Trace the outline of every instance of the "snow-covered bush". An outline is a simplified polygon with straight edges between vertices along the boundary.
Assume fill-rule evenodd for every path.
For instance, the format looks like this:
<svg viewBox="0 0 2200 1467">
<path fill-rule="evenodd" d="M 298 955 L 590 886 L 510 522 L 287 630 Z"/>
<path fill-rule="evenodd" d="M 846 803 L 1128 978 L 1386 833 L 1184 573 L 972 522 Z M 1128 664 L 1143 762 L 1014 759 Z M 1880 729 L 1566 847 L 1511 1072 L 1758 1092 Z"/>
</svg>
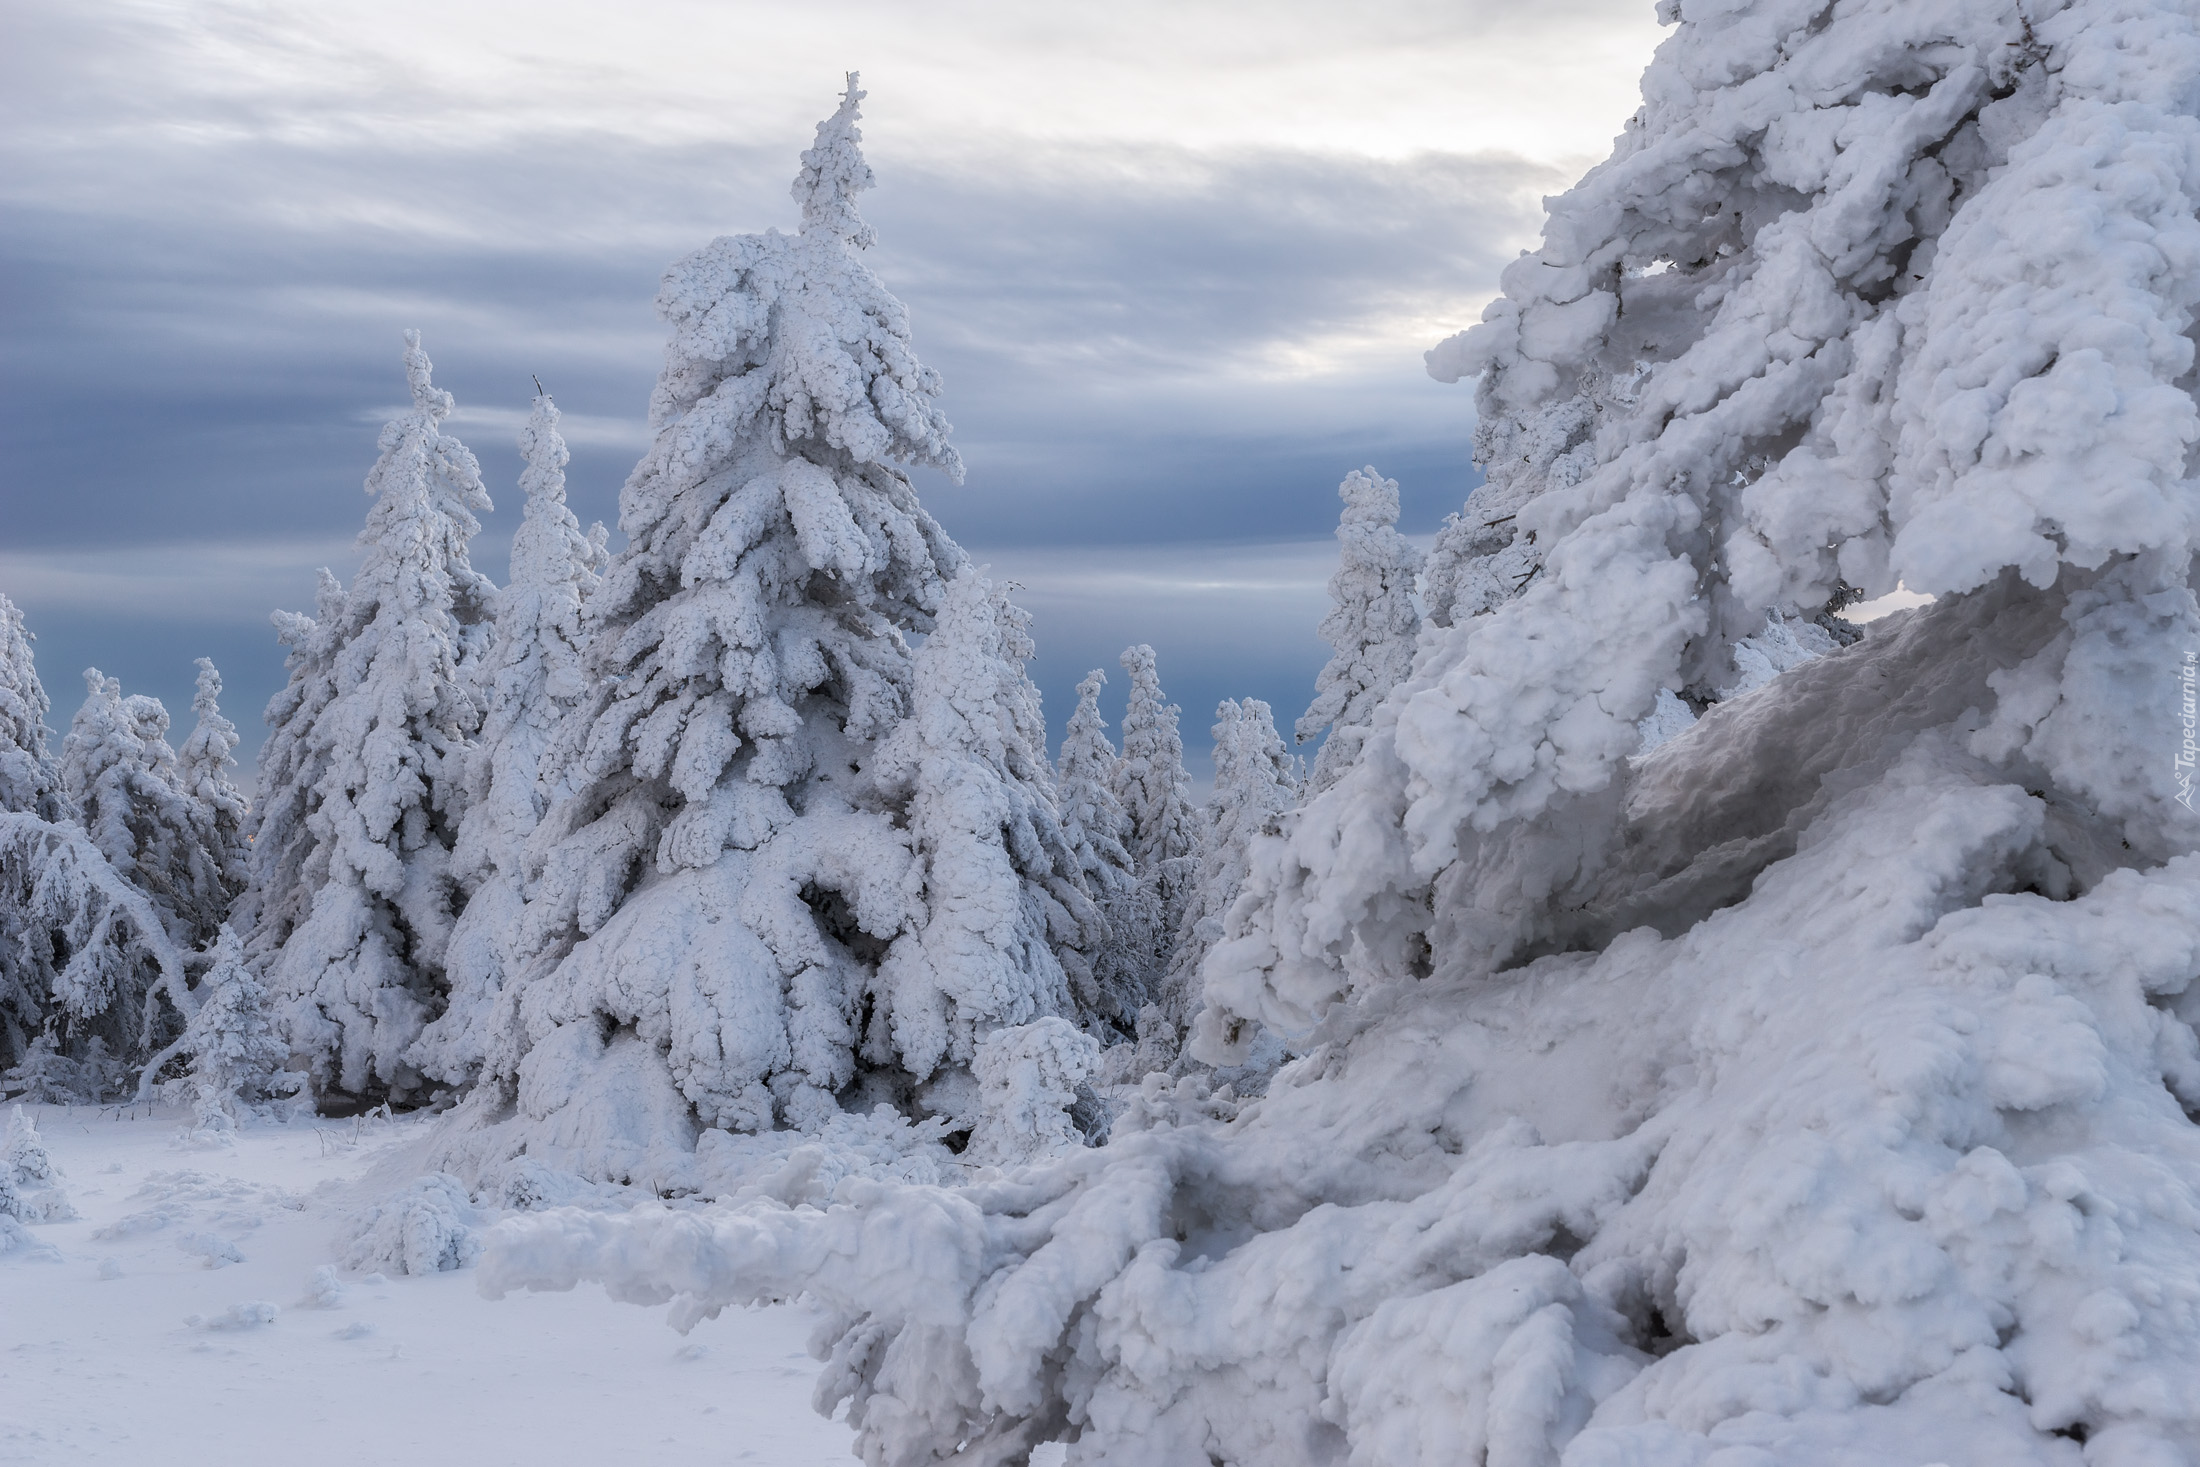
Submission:
<svg viewBox="0 0 2200 1467">
<path fill-rule="evenodd" d="M 61 1185 L 60 1175 L 53 1165 L 33 1120 L 19 1103 L 10 1107 L 6 1127 L 0 1131 L 0 1215 L 27 1224 L 70 1220 L 77 1216 Z"/>
<path fill-rule="evenodd" d="M 1344 505 L 1336 533 L 1341 563 L 1327 586 L 1333 605 L 1317 631 L 1334 653 L 1317 678 L 1317 697 L 1295 726 L 1296 743 L 1304 744 L 1328 730 L 1308 781 L 1313 792 L 1327 787 L 1353 762 L 1378 704 L 1410 671 L 1421 617 L 1413 596 L 1423 557 L 1395 528 L 1400 511 L 1398 485 L 1370 467 L 1348 473 L 1337 491 Z"/>
<path fill-rule="evenodd" d="M 2091 0 L 2022 9 L 1996 1 L 1680 4 L 1615 155 L 1563 197 L 1480 327 L 1431 354 L 1439 376 L 1481 375 L 1478 448 L 1490 482 L 1439 543 L 1415 668 L 1376 711 L 1356 763 L 1274 837 L 1254 841 L 1244 890 L 1207 962 L 1198 1054 L 1223 1064 L 1263 1025 L 1302 1050 L 1258 1100 L 1210 1117 L 1158 1105 L 1097 1147 L 965 1191 L 887 1186 L 831 1209 L 537 1218 L 508 1226 L 483 1268 L 490 1290 L 601 1278 L 622 1298 L 672 1300 L 683 1325 L 730 1303 L 808 1291 L 836 1310 L 822 1405 L 844 1402 L 872 1460 L 1019 1461 L 1035 1441 L 1067 1438 L 1076 1467 L 1183 1462 L 1299 1467 L 1475 1460 L 1596 1467 L 1769 1463 L 2170 1464 L 2200 1452 L 2200 824 L 2177 799 L 2184 674 L 2196 649 L 2193 335 L 2200 298 L 2200 25 L 2188 8 Z M 1736 642 L 1899 580 L 1938 599 L 1707 711 L 1687 734 L 1634 758 L 1658 693 L 1734 686 Z"/>
<path fill-rule="evenodd" d="M 465 755 L 481 714 L 465 662 L 487 635 L 493 586 L 469 566 L 468 545 L 490 503 L 472 453 L 440 428 L 455 404 L 435 386 L 418 331 L 409 331 L 404 359 L 414 406 L 384 428 L 366 490 L 375 499 L 360 539 L 365 558 L 348 593 L 324 570 L 317 619 L 277 612 L 276 625 L 288 649 L 289 682 L 266 710 L 271 733 L 261 761 L 262 797 L 254 809 L 252 901 L 239 911 L 249 954 L 275 992 L 281 1026 L 322 1090 L 406 1096 L 421 1086 L 406 1052 L 444 1003 L 443 958 L 458 901 L 449 855 L 464 808 Z"/>
<path fill-rule="evenodd" d="M 476 672 L 488 705 L 480 736 L 466 758 L 466 809 L 452 854 L 451 877 L 469 894 L 452 931 L 444 963 L 449 990 L 445 1011 L 425 1031 L 409 1055 L 413 1064 L 433 1078 L 460 1085 L 472 1081 L 491 1045 L 490 1026 L 511 1020 L 510 1004 L 502 1003 L 524 889 L 525 849 L 547 803 L 538 781 L 542 756 L 558 718 L 580 701 L 589 684 L 583 660 L 582 603 L 595 581 L 596 550 L 565 503 L 564 466 L 569 460 L 555 405 L 546 394 L 537 397 L 520 440 L 525 515 L 512 547 L 509 584 L 496 594 L 494 642 Z"/>
<path fill-rule="evenodd" d="M 692 1186 L 699 1128 L 815 1127 L 884 1102 L 965 1117 L 974 1092 L 967 1067 L 981 1031 L 1046 1015 L 1099 1011 L 1087 974 L 1101 925 L 1056 814 L 1021 616 L 995 595 L 920 505 L 898 463 L 962 472 L 935 400 L 941 383 L 912 353 L 906 312 L 859 257 L 871 238 L 852 201 L 871 181 L 855 127 L 861 92 L 852 83 L 841 109 L 821 125 L 794 188 L 803 230 L 721 238 L 672 267 L 658 301 L 674 332 L 651 408 L 656 439 L 624 489 L 620 520 L 629 540 L 585 605 L 590 684 L 543 754 L 541 782 L 552 800 L 528 851 L 527 900 L 511 943 L 515 1020 L 495 1025 L 472 1118 L 499 1126 L 455 1148 L 452 1164 L 481 1169 L 518 1150 L 596 1177 Z"/>
<path fill-rule="evenodd" d="M 842 1111 L 812 1130 L 742 1133 L 714 1130 L 703 1133 L 696 1148 L 696 1191 L 732 1203 L 765 1199 L 789 1206 L 829 1206 L 844 1183 L 896 1182 L 937 1185 L 953 1181 L 965 1171 L 961 1159 L 944 1144 L 955 1122 L 943 1116 L 914 1121 L 889 1105 L 881 1104 L 868 1113 Z"/>
<path fill-rule="evenodd" d="M 470 1267 L 480 1254 L 481 1244 L 477 1230 L 483 1219 L 464 1185 L 449 1174 L 436 1173 L 415 1179 L 408 1187 L 359 1211 L 352 1220 L 340 1260 L 353 1271 L 382 1271 L 412 1275 L 425 1275 Z"/>
</svg>

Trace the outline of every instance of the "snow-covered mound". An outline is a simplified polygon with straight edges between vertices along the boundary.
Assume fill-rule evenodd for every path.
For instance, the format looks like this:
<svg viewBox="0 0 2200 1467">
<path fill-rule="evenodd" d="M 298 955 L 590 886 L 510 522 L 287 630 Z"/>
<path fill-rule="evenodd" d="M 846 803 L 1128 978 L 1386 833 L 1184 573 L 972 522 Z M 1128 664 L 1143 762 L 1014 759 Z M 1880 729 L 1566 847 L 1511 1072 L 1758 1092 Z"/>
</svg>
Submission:
<svg viewBox="0 0 2200 1467">
<path fill-rule="evenodd" d="M 2200 290 L 2200 19 L 2184 4 L 1667 0 L 1668 39 L 1615 156 L 1554 205 L 1543 248 L 1514 264 L 1484 324 L 1431 355 L 1440 376 L 1479 374 L 1486 487 L 1437 542 L 1414 668 L 1373 713 L 1355 763 L 1251 852 L 1245 884 L 1206 963 L 1196 1054 L 1227 1065 L 1269 1033 L 1300 1052 L 1254 1103 L 1151 1083 L 1108 1142 L 959 1190 L 859 1179 L 816 1207 L 543 1214 L 500 1224 L 482 1264 L 491 1291 L 596 1280 L 691 1323 L 731 1303 L 809 1293 L 839 1313 L 820 1405 L 846 1403 L 869 1461 L 1022 1462 L 1032 1443 L 1065 1439 L 1080 1466 L 1501 1464 L 2168 1464 L 2200 1460 L 2200 824 L 2178 799 L 2183 672 L 2197 648 L 2194 337 Z M 1763 628 L 1811 622 L 1901 583 L 1938 599 L 1737 696 Z M 1661 691 L 1709 708 L 1698 722 L 1637 758 Z"/>
</svg>

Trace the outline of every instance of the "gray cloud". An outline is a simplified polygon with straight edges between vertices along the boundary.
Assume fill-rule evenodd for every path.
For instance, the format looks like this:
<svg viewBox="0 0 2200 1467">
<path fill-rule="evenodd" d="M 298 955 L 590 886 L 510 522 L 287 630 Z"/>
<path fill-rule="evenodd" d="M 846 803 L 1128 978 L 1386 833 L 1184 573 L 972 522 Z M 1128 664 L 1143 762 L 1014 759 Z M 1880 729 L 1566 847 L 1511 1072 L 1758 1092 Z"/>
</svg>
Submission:
<svg viewBox="0 0 2200 1467">
<path fill-rule="evenodd" d="M 192 655 L 215 654 L 231 680 L 231 709 L 256 745 L 255 710 L 282 677 L 265 611 L 309 604 L 317 555 L 348 567 L 376 425 L 398 387 L 398 330 L 419 324 L 498 500 L 476 557 L 495 576 L 518 515 L 513 437 L 535 373 L 569 414 L 575 511 L 608 521 L 638 445 L 663 338 L 650 306 L 662 267 L 715 234 L 792 223 L 785 190 L 808 125 L 647 124 L 643 77 L 567 53 L 474 91 L 459 72 L 342 42 L 313 9 L 205 4 L 131 12 L 90 4 L 28 16 L 0 69 L 9 140 L 0 144 L 0 277 L 9 282 L 0 352 L 0 581 L 41 631 L 41 668 L 65 712 L 88 660 L 181 708 Z M 881 187 L 864 202 L 882 237 L 873 265 L 910 306 L 921 354 L 943 372 L 970 475 L 961 487 L 925 475 L 919 489 L 952 533 L 1031 585 L 1043 686 L 1058 725 L 1076 676 L 1135 638 L 1160 647 L 1196 745 L 1215 696 L 1249 691 L 1293 716 L 1324 653 L 1312 637 L 1324 568 L 1287 595 L 1237 586 L 1164 595 L 1103 577 L 1061 582 L 1012 567 L 1237 563 L 1290 541 L 1307 568 L 1324 559 L 1341 473 L 1369 460 L 1403 482 L 1407 528 L 1428 530 L 1471 489 L 1469 394 L 1426 379 L 1419 352 L 1476 312 L 1561 174 L 1545 161 L 1455 150 L 1382 157 L 1249 139 L 1239 121 L 1192 118 L 1198 148 L 1129 137 L 943 135 L 928 121 L 949 91 L 897 102 L 874 73 L 869 142 Z M 1374 29 L 1390 49 L 1467 44 L 1448 9 L 1406 5 Z M 1108 55 L 1106 77 L 1146 87 L 1127 55 Z M 1305 37 L 1258 65 L 1305 66 Z M 919 44 L 910 68 L 963 65 Z"/>
</svg>

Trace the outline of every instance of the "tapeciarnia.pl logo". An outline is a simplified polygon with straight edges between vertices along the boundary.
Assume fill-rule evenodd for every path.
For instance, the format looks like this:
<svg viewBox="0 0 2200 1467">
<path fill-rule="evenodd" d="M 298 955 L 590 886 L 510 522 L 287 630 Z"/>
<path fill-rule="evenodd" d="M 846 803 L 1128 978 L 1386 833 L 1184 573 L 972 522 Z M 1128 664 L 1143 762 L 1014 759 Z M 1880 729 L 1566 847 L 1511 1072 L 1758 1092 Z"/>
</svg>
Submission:
<svg viewBox="0 0 2200 1467">
<path fill-rule="evenodd" d="M 2194 779 L 2196 760 L 2200 760 L 2200 655 L 2188 650 L 2180 671 L 2180 690 L 2179 719 L 2181 737 L 2175 760 L 2176 800 L 2189 810 L 2195 810 Z"/>
</svg>

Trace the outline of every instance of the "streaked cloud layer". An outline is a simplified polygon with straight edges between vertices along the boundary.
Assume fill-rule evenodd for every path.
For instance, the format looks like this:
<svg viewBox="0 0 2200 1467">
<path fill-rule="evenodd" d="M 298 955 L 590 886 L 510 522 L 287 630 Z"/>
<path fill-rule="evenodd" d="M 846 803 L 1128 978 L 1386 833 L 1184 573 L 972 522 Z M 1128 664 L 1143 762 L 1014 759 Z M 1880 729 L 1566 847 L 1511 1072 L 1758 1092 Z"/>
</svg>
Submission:
<svg viewBox="0 0 2200 1467">
<path fill-rule="evenodd" d="M 576 510 L 608 519 L 637 446 L 662 338 L 649 304 L 663 265 L 717 233 L 792 224 L 785 183 L 847 67 L 863 68 L 879 272 L 910 305 L 921 352 L 946 375 L 969 482 L 919 486 L 952 533 L 1003 569 L 1076 560 L 1081 590 L 1030 589 L 1050 710 L 1059 723 L 1076 673 L 1132 634 L 1154 641 L 1197 745 L 1215 697 L 1251 692 L 1294 716 L 1319 664 L 1320 558 L 1342 472 L 1370 460 L 1403 482 L 1409 529 L 1427 530 L 1471 488 L 1469 394 L 1425 379 L 1420 351 L 1480 312 L 1499 266 L 1533 236 L 1538 202 L 1609 146 L 1657 33 L 1645 3 L 1295 5 L 705 4 L 84 4 L 19 8 L 0 47 L 0 265 L 9 280 L 0 588 L 25 604 L 64 720 L 87 660 L 172 703 L 187 702 L 189 655 L 217 656 L 248 737 L 281 671 L 264 610 L 309 602 L 314 553 L 346 572 L 378 416 L 397 390 L 397 331 L 419 324 L 500 501 L 476 555 L 494 575 L 518 512 L 512 437 L 535 372 L 570 414 Z M 1264 593 L 1197 589 L 1283 542 L 1313 579 L 1300 629 Z M 1154 575 L 1181 576 L 1187 614 L 1156 620 Z M 1117 563 L 1147 578 L 1134 587 L 1106 579 Z"/>
</svg>

